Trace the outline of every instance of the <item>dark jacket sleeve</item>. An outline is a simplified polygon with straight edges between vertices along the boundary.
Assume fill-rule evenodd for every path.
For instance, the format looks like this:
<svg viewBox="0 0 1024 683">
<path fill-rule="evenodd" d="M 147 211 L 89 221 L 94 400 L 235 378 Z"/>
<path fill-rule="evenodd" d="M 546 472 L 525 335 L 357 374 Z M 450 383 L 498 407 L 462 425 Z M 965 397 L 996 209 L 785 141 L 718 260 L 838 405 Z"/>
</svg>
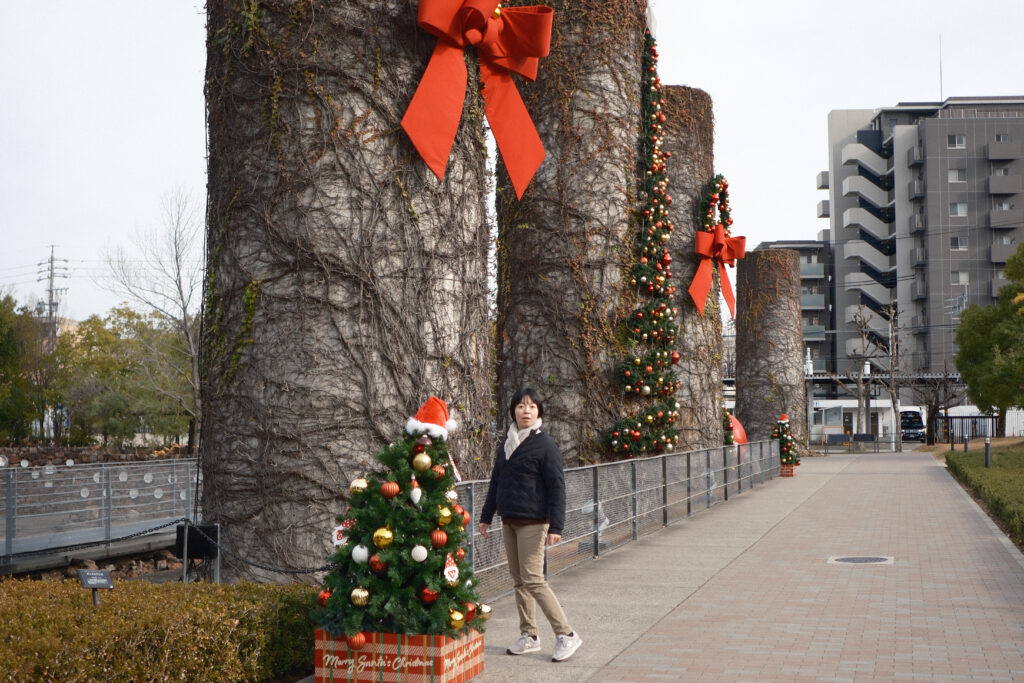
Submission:
<svg viewBox="0 0 1024 683">
<path fill-rule="evenodd" d="M 564 474 L 561 454 L 553 439 L 548 435 L 549 446 L 546 450 L 543 462 L 543 477 L 547 495 L 549 529 L 549 533 L 561 534 L 564 527 L 566 502 Z"/>
<path fill-rule="evenodd" d="M 497 487 L 500 476 L 500 469 L 505 461 L 504 452 L 504 440 L 498 444 L 496 452 L 487 494 L 481 512 L 479 522 L 491 525 L 496 509 L 497 491 Z"/>
</svg>

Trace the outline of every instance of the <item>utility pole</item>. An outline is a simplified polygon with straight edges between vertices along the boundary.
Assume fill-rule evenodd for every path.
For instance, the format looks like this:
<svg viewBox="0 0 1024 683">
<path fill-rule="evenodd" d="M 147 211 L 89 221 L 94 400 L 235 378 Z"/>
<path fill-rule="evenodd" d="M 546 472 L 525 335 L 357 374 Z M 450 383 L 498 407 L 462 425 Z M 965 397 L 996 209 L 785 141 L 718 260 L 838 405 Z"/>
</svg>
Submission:
<svg viewBox="0 0 1024 683">
<path fill-rule="evenodd" d="M 46 344 L 44 348 L 46 353 L 53 353 L 56 347 L 57 317 L 58 297 L 67 291 L 67 288 L 56 288 L 55 283 L 56 278 L 67 278 L 67 266 L 57 265 L 58 262 L 68 263 L 68 259 L 55 259 L 55 245 L 48 245 L 50 249 L 49 259 L 38 263 L 39 270 L 37 281 L 47 280 L 47 299 L 45 303 L 46 321 Z"/>
<path fill-rule="evenodd" d="M 47 299 L 37 306 L 40 316 L 45 312 L 44 328 L 41 343 L 39 382 L 41 388 L 48 388 L 53 379 L 45 369 L 46 365 L 41 358 L 55 353 L 57 338 L 57 321 L 58 297 L 68 289 L 56 287 L 56 278 L 68 278 L 66 266 L 57 264 L 60 262 L 67 263 L 69 259 L 56 259 L 55 254 L 55 245 L 48 245 L 50 249 L 50 258 L 37 264 L 39 268 L 37 281 L 47 281 Z M 44 435 L 53 438 L 54 443 L 59 443 L 63 426 L 64 414 L 64 407 L 58 404 L 54 406 L 46 406 L 41 417 L 41 428 Z M 52 427 L 52 433 L 47 427 Z"/>
<path fill-rule="evenodd" d="M 896 452 L 902 452 L 901 415 L 899 392 L 900 388 L 898 379 L 900 354 L 899 347 L 899 329 L 898 319 L 900 310 L 894 300 L 890 302 L 888 319 L 889 333 L 888 345 L 890 374 L 889 378 L 891 399 L 894 423 L 894 442 Z"/>
</svg>

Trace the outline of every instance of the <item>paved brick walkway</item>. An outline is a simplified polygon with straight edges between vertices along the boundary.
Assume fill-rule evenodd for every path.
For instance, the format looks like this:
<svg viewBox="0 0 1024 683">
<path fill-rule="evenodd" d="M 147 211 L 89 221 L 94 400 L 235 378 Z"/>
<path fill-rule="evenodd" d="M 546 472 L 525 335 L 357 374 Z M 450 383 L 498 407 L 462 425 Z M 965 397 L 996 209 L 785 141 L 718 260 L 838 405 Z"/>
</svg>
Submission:
<svg viewBox="0 0 1024 683">
<path fill-rule="evenodd" d="M 794 479 L 776 479 L 697 516 L 552 578 L 552 585 L 585 643 L 571 660 L 557 664 L 549 661 L 554 639 L 546 625 L 542 631 L 543 652 L 517 657 L 504 655 L 504 648 L 518 633 L 512 598 L 496 601 L 486 637 L 486 668 L 477 681 L 798 681 L 920 680 L 925 681 L 1024 681 L 1024 558 L 929 454 L 912 452 L 900 454 L 839 454 L 805 459 Z M 829 559 L 854 556 L 888 558 L 880 564 L 843 564 Z"/>
</svg>

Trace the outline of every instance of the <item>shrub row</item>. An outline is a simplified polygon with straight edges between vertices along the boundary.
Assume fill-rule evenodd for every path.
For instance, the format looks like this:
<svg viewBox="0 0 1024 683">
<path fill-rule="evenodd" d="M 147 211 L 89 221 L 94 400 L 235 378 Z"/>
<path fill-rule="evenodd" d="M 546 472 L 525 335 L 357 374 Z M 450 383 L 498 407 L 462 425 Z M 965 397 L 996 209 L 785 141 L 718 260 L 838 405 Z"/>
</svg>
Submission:
<svg viewBox="0 0 1024 683">
<path fill-rule="evenodd" d="M 298 670 L 313 672 L 313 625 L 308 615 L 315 602 L 309 586 L 274 586 L 251 583 L 225 584 L 153 584 L 141 581 L 115 583 L 115 589 L 99 591 L 99 606 L 92 605 L 92 592 L 74 581 L 38 581 L 6 579 L 0 581 L 0 678 L 11 681 L 187 680 L 192 681 L 264 681 Z"/>
<path fill-rule="evenodd" d="M 1019 546 L 1024 545 L 1024 451 L 1018 446 L 991 450 L 990 467 L 984 467 L 984 454 L 980 452 L 956 453 L 947 453 L 946 460 L 949 471 L 974 495 L 982 501 L 989 512 L 1000 520 L 1008 535 Z"/>
</svg>

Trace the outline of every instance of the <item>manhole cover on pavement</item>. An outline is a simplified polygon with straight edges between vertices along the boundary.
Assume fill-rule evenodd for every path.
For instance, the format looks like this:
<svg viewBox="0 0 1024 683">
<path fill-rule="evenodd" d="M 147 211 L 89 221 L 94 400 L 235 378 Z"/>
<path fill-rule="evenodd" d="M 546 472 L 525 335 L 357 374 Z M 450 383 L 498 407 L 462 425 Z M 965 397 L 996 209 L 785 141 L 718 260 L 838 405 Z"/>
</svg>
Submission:
<svg viewBox="0 0 1024 683">
<path fill-rule="evenodd" d="M 893 564 L 894 557 L 872 556 L 831 556 L 828 561 L 829 564 Z"/>
</svg>

